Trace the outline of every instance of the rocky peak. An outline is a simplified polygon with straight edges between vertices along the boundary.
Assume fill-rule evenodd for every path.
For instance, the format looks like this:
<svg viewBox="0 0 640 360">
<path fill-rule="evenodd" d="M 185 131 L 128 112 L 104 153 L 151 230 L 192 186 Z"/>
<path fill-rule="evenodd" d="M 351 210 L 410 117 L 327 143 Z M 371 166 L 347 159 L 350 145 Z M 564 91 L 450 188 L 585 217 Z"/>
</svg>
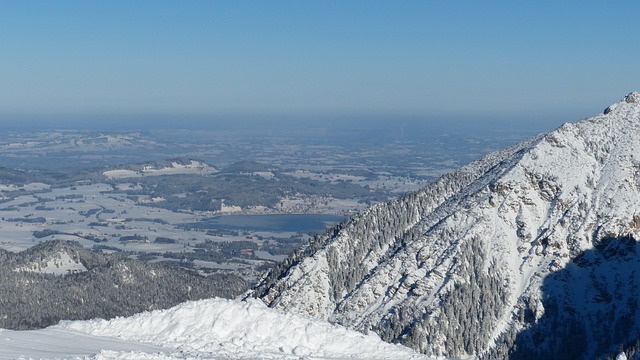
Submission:
<svg viewBox="0 0 640 360">
<path fill-rule="evenodd" d="M 640 93 L 638 92 L 631 92 L 625 96 L 624 101 L 627 103 L 640 103 Z"/>
<path fill-rule="evenodd" d="M 640 93 L 638 92 L 631 92 L 624 97 L 624 99 L 607 107 L 604 112 L 605 115 L 610 113 L 618 108 L 619 108 L 620 105 L 625 104 L 640 104 Z"/>
</svg>

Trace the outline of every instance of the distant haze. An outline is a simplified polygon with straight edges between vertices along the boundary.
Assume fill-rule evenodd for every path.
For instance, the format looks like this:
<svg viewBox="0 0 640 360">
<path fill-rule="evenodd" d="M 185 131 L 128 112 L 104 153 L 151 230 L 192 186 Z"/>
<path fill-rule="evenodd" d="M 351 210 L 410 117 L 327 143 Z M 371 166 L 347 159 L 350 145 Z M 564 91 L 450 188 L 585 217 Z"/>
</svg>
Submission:
<svg viewBox="0 0 640 360">
<path fill-rule="evenodd" d="M 521 3 L 459 1 L 451 2 L 419 1 L 325 1 L 321 2 L 203 1 L 178 2 L 158 0 L 129 2 L 39 1 L 4 3 L 0 9 L 0 30 L 3 55 L 0 59 L 0 126 L 5 127 L 19 122 L 17 115 L 39 116 L 40 121 L 58 122 L 62 114 L 137 114 L 200 116 L 206 122 L 221 118 L 270 120 L 279 118 L 332 117 L 384 118 L 391 122 L 397 117 L 417 117 L 425 120 L 474 117 L 508 119 L 513 122 L 546 121 L 555 125 L 589 116 L 639 86 L 640 72 L 631 70 L 640 54 L 637 44 L 637 19 L 640 3 L 634 1 L 608 2 L 546 1 Z M 85 116 L 77 122 L 129 124 L 129 120 Z"/>
<path fill-rule="evenodd" d="M 6 130 L 84 130 L 114 132 L 181 129 L 214 131 L 224 129 L 252 129 L 259 132 L 276 131 L 286 136 L 286 129 L 324 129 L 328 136 L 339 136 L 341 131 L 353 132 L 374 131 L 385 131 L 390 135 L 412 137 L 420 136 L 424 130 L 432 135 L 452 132 L 463 135 L 468 134 L 474 135 L 491 134 L 502 132 L 513 134 L 532 135 L 552 130 L 566 122 L 575 122 L 587 117 L 570 114 L 550 114 L 538 113 L 507 116 L 489 116 L 485 115 L 467 116 L 345 115 L 317 115 L 281 116 L 266 114 L 238 115 L 144 114 L 0 114 L 0 128 Z"/>
</svg>

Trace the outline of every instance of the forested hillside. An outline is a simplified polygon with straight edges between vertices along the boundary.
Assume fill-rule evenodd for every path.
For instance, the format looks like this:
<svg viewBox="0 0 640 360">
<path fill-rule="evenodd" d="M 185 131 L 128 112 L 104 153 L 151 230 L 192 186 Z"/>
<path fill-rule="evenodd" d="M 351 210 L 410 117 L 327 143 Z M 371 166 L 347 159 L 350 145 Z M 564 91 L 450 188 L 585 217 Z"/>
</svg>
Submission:
<svg viewBox="0 0 640 360">
<path fill-rule="evenodd" d="M 17 329 L 31 329 L 45 327 L 63 320 L 102 318 L 108 319 L 118 316 L 126 316 L 147 310 L 167 308 L 185 301 L 216 297 L 232 298 L 245 291 L 249 284 L 235 275 L 217 274 L 205 277 L 190 271 L 164 265 L 147 263 L 113 254 L 91 252 L 72 242 L 50 241 L 35 246 L 21 253 L 14 253 L 0 249 L 0 328 Z"/>
</svg>

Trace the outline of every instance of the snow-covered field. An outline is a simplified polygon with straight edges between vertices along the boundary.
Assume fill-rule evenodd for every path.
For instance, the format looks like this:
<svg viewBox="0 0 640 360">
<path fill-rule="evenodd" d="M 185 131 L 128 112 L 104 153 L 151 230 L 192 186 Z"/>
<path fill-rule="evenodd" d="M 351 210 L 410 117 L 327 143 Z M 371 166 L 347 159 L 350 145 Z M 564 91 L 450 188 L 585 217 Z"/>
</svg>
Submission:
<svg viewBox="0 0 640 360">
<path fill-rule="evenodd" d="M 355 175 L 338 173 L 333 173 L 331 168 L 325 169 L 324 173 L 310 170 L 297 170 L 286 172 L 283 174 L 302 179 L 309 179 L 319 181 L 327 181 L 332 183 L 345 182 L 350 182 L 377 189 L 382 189 L 401 194 L 405 192 L 417 190 L 425 186 L 430 182 L 429 178 L 435 178 L 447 172 L 455 170 L 457 168 L 448 165 L 445 169 L 437 170 L 438 169 L 425 170 L 421 168 L 418 172 L 426 178 L 419 179 L 413 179 L 403 176 L 397 176 L 390 173 L 378 172 L 376 178 L 369 178 Z"/>
<path fill-rule="evenodd" d="M 196 223 L 214 213 L 177 212 L 143 205 L 156 200 L 140 194 L 135 201 L 129 198 L 126 192 L 113 192 L 113 186 L 105 183 L 85 183 L 71 187 L 49 187 L 44 184 L 30 183 L 20 187 L 0 185 L 0 200 L 6 197 L 0 206 L 0 248 L 16 252 L 26 250 L 38 242 L 55 239 L 76 241 L 88 248 L 100 245 L 124 251 L 136 251 L 141 253 L 192 252 L 194 247 L 207 241 L 246 241 L 248 236 L 260 246 L 265 242 L 258 238 L 275 239 L 287 239 L 296 234 L 295 231 L 268 232 L 246 230 L 233 235 L 229 233 L 212 235 L 198 229 L 187 229 L 180 225 L 187 223 Z M 262 273 L 253 268 L 273 260 L 267 256 L 257 256 L 255 266 L 245 266 L 246 258 L 229 256 L 225 262 L 198 262 L 205 271 L 220 269 L 233 270 L 250 280 Z M 45 272 L 61 274 L 83 269 L 70 268 L 58 262 Z M 135 183 L 119 183 L 118 190 L 136 189 Z M 171 239 L 174 243 L 159 243 L 154 241 L 157 237 Z M 142 240 L 119 241 L 122 236 L 138 237 Z M 33 234 L 46 230 L 52 233 L 37 237 Z M 34 270 L 33 264 L 23 270 Z M 21 189 L 18 195 L 11 193 Z M 160 258 L 165 261 L 173 259 Z"/>
<path fill-rule="evenodd" d="M 42 359 L 261 359 L 431 359 L 404 347 L 383 342 L 374 334 L 365 335 L 345 328 L 268 308 L 257 299 L 244 302 L 219 299 L 209 299 L 184 303 L 170 309 L 141 313 L 128 318 L 117 318 L 109 321 L 99 320 L 64 322 L 43 330 L 23 331 L 0 330 L 0 359 Z"/>
<path fill-rule="evenodd" d="M 176 162 L 172 162 L 171 166 L 169 166 L 158 168 L 150 165 L 144 166 L 141 170 L 137 171 L 125 169 L 117 169 L 105 171 L 104 170 L 103 175 L 110 179 L 114 179 L 131 178 L 149 176 L 185 174 L 196 175 L 204 175 L 217 172 L 218 170 L 200 161 L 191 160 L 189 164 L 181 164 Z"/>
</svg>

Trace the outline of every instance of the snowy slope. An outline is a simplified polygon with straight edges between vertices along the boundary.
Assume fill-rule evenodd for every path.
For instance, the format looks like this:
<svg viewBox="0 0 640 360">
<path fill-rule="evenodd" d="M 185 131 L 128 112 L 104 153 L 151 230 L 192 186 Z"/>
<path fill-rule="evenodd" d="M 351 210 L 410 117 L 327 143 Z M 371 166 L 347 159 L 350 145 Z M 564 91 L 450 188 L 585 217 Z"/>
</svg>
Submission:
<svg viewBox="0 0 640 360">
<path fill-rule="evenodd" d="M 47 256 L 39 261 L 34 261 L 25 265 L 16 268 L 15 271 L 24 271 L 41 273 L 59 275 L 64 275 L 83 272 L 87 271 L 87 268 L 80 262 L 79 257 L 73 258 L 68 252 L 62 251 L 51 254 L 47 254 Z"/>
<path fill-rule="evenodd" d="M 119 318 L 108 321 L 100 320 L 67 322 L 42 330 L 18 332 L 0 329 L 0 359 L 27 358 L 81 358 L 104 359 L 332 359 L 424 359 L 427 358 L 401 346 L 384 343 L 375 335 L 365 335 L 341 327 L 268 308 L 261 301 L 251 300 L 246 302 L 218 299 L 212 299 L 185 303 L 170 309 L 143 313 L 127 318 Z"/>
<path fill-rule="evenodd" d="M 345 222 L 299 251 L 263 279 L 254 294 L 270 305 L 342 324 L 361 331 L 374 330 L 385 340 L 404 344 L 426 353 L 451 356 L 478 355 L 501 358 L 519 341 L 539 341 L 534 337 L 518 337 L 519 333 L 531 329 L 561 306 L 548 300 L 553 298 L 575 312 L 580 303 L 582 316 L 595 318 L 598 311 L 574 299 L 582 292 L 562 286 L 548 286 L 545 280 L 552 272 L 561 283 L 573 278 L 562 272 L 571 270 L 567 266 L 608 239 L 640 239 L 640 93 L 631 93 L 600 115 L 574 124 L 566 124 L 556 130 L 486 157 L 438 180 L 422 190 L 386 204 L 379 204 Z M 607 310 L 607 319 L 625 329 L 617 338 L 606 340 L 595 335 L 598 331 L 566 331 L 567 336 L 579 336 L 588 344 L 575 356 L 587 358 L 610 351 L 611 347 L 632 340 L 640 334 L 640 321 L 633 310 L 631 320 L 621 323 L 631 312 Z M 551 342 L 541 341 L 530 346 L 556 356 L 564 351 Z M 620 283 L 640 276 L 640 268 L 629 272 L 617 272 Z M 594 278 L 606 272 L 592 269 L 604 263 L 592 262 L 586 276 Z M 591 326 L 606 326 L 604 321 L 594 321 Z M 610 294 L 603 289 L 604 302 Z M 586 322 L 576 325 L 586 329 Z"/>
</svg>

